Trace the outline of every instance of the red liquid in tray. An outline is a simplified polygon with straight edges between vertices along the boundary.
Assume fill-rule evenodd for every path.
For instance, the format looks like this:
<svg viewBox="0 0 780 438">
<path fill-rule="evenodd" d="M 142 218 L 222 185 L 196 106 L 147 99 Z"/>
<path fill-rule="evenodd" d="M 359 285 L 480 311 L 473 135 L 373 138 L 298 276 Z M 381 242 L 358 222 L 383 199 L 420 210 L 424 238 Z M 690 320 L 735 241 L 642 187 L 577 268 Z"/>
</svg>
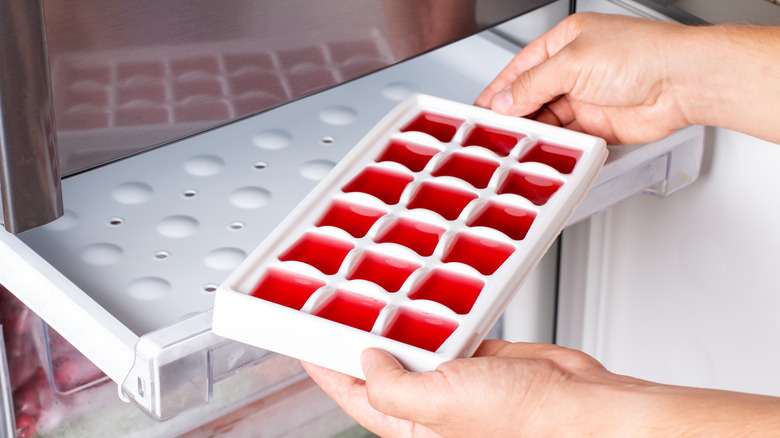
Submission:
<svg viewBox="0 0 780 438">
<path fill-rule="evenodd" d="M 468 226 L 480 226 L 489 227 L 502 232 L 514 240 L 521 240 L 525 238 L 530 228 L 536 217 L 536 213 L 531 211 L 508 205 L 495 202 L 489 202 L 474 218 L 467 223 Z"/>
<path fill-rule="evenodd" d="M 412 289 L 409 298 L 414 300 L 421 299 L 438 302 L 446 306 L 459 314 L 466 314 L 470 312 L 484 285 L 482 280 L 441 269 L 435 269 L 423 278 L 421 283 Z"/>
<path fill-rule="evenodd" d="M 274 268 L 270 268 L 251 292 L 251 296 L 285 306 L 297 310 L 301 309 L 312 294 L 318 289 L 326 285 L 324 282 L 280 269 Z"/>
<path fill-rule="evenodd" d="M 508 156 L 512 150 L 522 138 L 527 136 L 520 133 L 506 131 L 481 125 L 477 125 L 470 131 L 463 142 L 463 146 L 480 146 L 490 150 L 503 157 Z"/>
<path fill-rule="evenodd" d="M 367 331 L 371 330 L 380 312 L 385 305 L 383 301 L 378 300 L 352 293 L 339 290 L 325 303 L 322 306 L 314 315 L 362 330 Z"/>
<path fill-rule="evenodd" d="M 456 322 L 441 318 L 437 316 L 422 312 L 406 309 L 401 309 L 387 330 L 384 336 L 391 339 L 429 351 L 435 352 L 458 327 Z"/>
<path fill-rule="evenodd" d="M 388 161 L 400 163 L 414 172 L 422 171 L 432 157 L 440 151 L 438 149 L 398 140 L 393 140 L 383 152 L 376 160 L 378 162 Z"/>
<path fill-rule="evenodd" d="M 514 251 L 514 246 L 504 243 L 466 233 L 458 233 L 446 251 L 442 260 L 444 263 L 457 262 L 471 266 L 484 275 L 492 275 L 507 259 Z"/>
<path fill-rule="evenodd" d="M 402 129 L 401 132 L 405 132 L 414 131 L 426 133 L 432 136 L 441 142 L 446 143 L 452 140 L 458 128 L 463 122 L 463 120 L 437 114 L 423 112 Z"/>
<path fill-rule="evenodd" d="M 465 207 L 473 200 L 477 198 L 477 194 L 456 188 L 439 184 L 424 182 L 419 187 L 410 200 L 407 207 L 410 209 L 420 208 L 429 210 L 437 213 L 447 220 L 456 220 Z"/>
<path fill-rule="evenodd" d="M 497 193 L 502 194 L 510 193 L 518 195 L 527 199 L 535 205 L 544 205 L 557 190 L 563 185 L 562 181 L 555 180 L 515 170 L 511 170 L 508 175 L 499 188 Z"/>
<path fill-rule="evenodd" d="M 545 164 L 555 169 L 562 174 L 570 174 L 573 170 L 578 160 L 582 156 L 582 151 L 552 144 L 540 142 L 534 146 L 519 159 L 520 162 L 537 162 Z"/>
<path fill-rule="evenodd" d="M 365 236 L 369 230 L 378 219 L 388 212 L 340 200 L 335 200 L 316 224 L 317 227 L 328 226 L 333 226 L 346 231 L 355 238 L 361 238 Z"/>
<path fill-rule="evenodd" d="M 494 172 L 499 166 L 498 162 L 488 159 L 460 153 L 454 153 L 445 159 L 432 173 L 433 176 L 450 176 L 458 178 L 470 183 L 475 187 L 481 189 L 486 188 Z"/>
<path fill-rule="evenodd" d="M 365 251 L 360 257 L 357 263 L 346 278 L 349 280 L 362 279 L 375 283 L 391 293 L 398 291 L 411 273 L 420 268 L 418 264 L 401 259 L 369 251 Z"/>
<path fill-rule="evenodd" d="M 311 265 L 326 275 L 332 275 L 337 273 L 343 261 L 348 253 L 354 248 L 354 244 L 316 233 L 308 232 L 278 258 L 282 261 L 297 261 Z"/>
<path fill-rule="evenodd" d="M 398 203 L 404 189 L 414 178 L 410 175 L 400 173 L 377 167 L 368 167 L 359 174 L 349 183 L 343 189 L 344 192 L 360 192 L 372 195 L 389 205 L 393 205 Z"/>
<path fill-rule="evenodd" d="M 404 218 L 400 218 L 393 221 L 387 228 L 380 232 L 375 241 L 381 243 L 387 242 L 400 244 L 411 249 L 420 255 L 426 257 L 432 255 L 441 237 L 445 231 L 444 229 L 436 226 Z"/>
</svg>

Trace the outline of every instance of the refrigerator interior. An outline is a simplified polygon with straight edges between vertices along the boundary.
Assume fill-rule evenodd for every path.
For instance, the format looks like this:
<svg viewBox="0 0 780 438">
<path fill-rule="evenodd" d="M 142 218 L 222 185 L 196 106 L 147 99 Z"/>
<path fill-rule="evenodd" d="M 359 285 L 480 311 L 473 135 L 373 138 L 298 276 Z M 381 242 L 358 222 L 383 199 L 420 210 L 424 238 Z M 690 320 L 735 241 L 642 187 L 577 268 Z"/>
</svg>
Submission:
<svg viewBox="0 0 780 438">
<path fill-rule="evenodd" d="M 780 308 L 778 265 L 780 261 L 780 235 L 776 231 L 780 215 L 780 178 L 775 170 L 780 160 L 780 146 L 725 129 L 707 128 L 701 178 L 689 188 L 662 200 L 649 196 L 637 196 L 563 232 L 557 343 L 589 352 L 614 372 L 666 383 L 780 395 L 780 386 L 775 375 L 780 356 L 776 347 L 780 326 L 776 311 Z M 580 1 L 581 10 L 633 14 L 642 7 L 633 2 Z M 638 9 L 617 6 L 630 3 Z"/>
<path fill-rule="evenodd" d="M 109 377 L 62 390 L 78 402 L 45 423 L 40 436 L 82 436 L 89 434 L 120 436 L 242 436 L 265 427 L 264 436 L 334 435 L 355 425 L 306 378 L 296 361 L 216 337 L 210 330 L 213 290 L 378 119 L 403 98 L 416 91 L 470 103 L 518 49 L 568 14 L 568 1 L 559 0 L 499 27 L 387 69 L 236 123 L 63 180 L 66 215 L 51 224 L 19 236 L 0 233 L 0 280 L 47 322 L 32 334 L 42 366 L 53 366 L 55 331 Z M 586 218 L 647 189 L 662 197 L 689 185 L 698 175 L 704 130 L 694 126 L 655 144 L 610 150 L 609 161 L 570 224 L 590 224 Z M 554 246 L 511 303 L 500 327 L 506 340 L 552 342 L 555 322 L 555 294 L 559 247 Z"/>
<path fill-rule="evenodd" d="M 261 117 L 253 118 L 64 180 L 66 215 L 53 223 L 16 238 L 6 233 L 3 241 L 18 251 L 4 251 L 4 284 L 116 382 L 124 385 L 123 392 L 153 416 L 163 419 L 177 417 L 141 433 L 167 436 L 234 409 L 238 400 L 248 404 L 305 378 L 296 361 L 221 339 L 210 333 L 210 309 L 214 286 L 276 225 L 338 160 L 387 110 L 415 90 L 469 102 L 509 59 L 512 52 L 477 36 L 379 73 L 283 107 Z M 314 410 L 286 411 L 286 424 L 306 424 L 316 410 L 332 410 L 335 405 L 323 398 L 309 397 Z M 40 266 L 54 266 L 36 274 L 17 258 L 23 241 L 40 252 L 47 261 L 26 252 Z M 116 436 L 125 425 L 129 437 L 138 432 L 137 417 L 144 413 L 133 406 L 137 413 L 109 423 Z M 245 372 L 234 375 L 240 368 L 262 362 Z M 206 406 L 188 415 L 180 413 L 201 405 Z M 90 422 L 98 430 L 106 425 Z"/>
<path fill-rule="evenodd" d="M 62 394 L 45 396 L 58 407 L 37 418 L 38 436 L 172 436 L 190 431 L 191 436 L 226 434 L 235 427 L 263 427 L 265 436 L 288 436 L 316 429 L 320 435 L 333 435 L 355 426 L 307 377 L 296 361 L 218 338 L 210 333 L 211 286 L 219 283 L 247 251 L 251 250 L 383 114 L 409 93 L 420 91 L 470 103 L 517 50 L 518 46 L 487 32 L 383 71 L 263 114 L 199 136 L 65 179 L 66 215 L 54 223 L 20 236 L 2 233 L 2 283 L 23 299 L 30 329 L 14 335 L 27 357 L 31 370 L 50 373 L 27 379 L 43 395 L 52 386 Z M 532 339 L 551 340 L 553 319 L 552 301 L 532 298 L 533 305 L 522 305 L 531 320 L 525 322 Z M 517 19 L 538 25 L 560 19 L 567 12 L 565 2 L 560 1 Z M 66 358 L 98 369 L 94 377 L 60 383 L 56 375 L 66 376 Z M 517 22 L 516 40 L 530 40 L 529 30 Z M 61 343 L 76 345 L 66 356 L 57 357 Z M 44 317 L 45 326 L 28 309 Z M 238 411 L 253 422 L 236 418 Z M 168 421 L 154 422 L 149 416 Z"/>
<path fill-rule="evenodd" d="M 710 129 L 701 179 L 686 190 L 661 201 L 650 196 L 636 197 L 566 231 L 563 239 L 561 305 L 558 322 L 559 343 L 591 353 L 613 372 L 673 384 L 780 395 L 780 384 L 775 376 L 780 357 L 776 347 L 780 324 L 776 314 L 780 304 L 777 267 L 780 262 L 780 236 L 776 231 L 780 210 L 775 200 L 780 198 L 780 179 L 774 169 L 780 161 L 779 146 L 728 130 Z M 566 271 L 566 267 L 582 263 L 584 246 L 589 247 L 586 266 Z"/>
</svg>

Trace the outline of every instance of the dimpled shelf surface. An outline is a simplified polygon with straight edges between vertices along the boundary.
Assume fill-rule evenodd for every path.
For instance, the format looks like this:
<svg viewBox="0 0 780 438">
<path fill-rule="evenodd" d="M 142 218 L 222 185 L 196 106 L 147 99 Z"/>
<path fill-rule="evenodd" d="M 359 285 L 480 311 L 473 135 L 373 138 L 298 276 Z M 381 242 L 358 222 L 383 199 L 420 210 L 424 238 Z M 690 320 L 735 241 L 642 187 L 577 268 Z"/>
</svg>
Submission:
<svg viewBox="0 0 780 438">
<path fill-rule="evenodd" d="M 417 93 L 404 101 L 379 122 L 256 250 L 217 289 L 212 330 L 217 334 L 363 378 L 358 359 L 363 349 L 376 346 L 394 354 L 409 370 L 428 371 L 446 360 L 471 355 L 495 323 L 527 275 L 550 246 L 593 182 L 607 155 L 604 140 L 521 118 L 504 117 L 488 110 Z"/>
</svg>

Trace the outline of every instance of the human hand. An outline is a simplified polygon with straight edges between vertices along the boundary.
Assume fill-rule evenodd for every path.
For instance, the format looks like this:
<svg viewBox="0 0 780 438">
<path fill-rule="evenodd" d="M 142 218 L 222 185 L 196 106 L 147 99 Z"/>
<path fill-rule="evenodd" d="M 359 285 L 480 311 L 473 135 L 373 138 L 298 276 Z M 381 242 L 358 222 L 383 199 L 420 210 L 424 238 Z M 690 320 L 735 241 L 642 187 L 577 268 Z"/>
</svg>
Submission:
<svg viewBox="0 0 780 438">
<path fill-rule="evenodd" d="M 587 428 L 580 429 L 576 423 L 585 410 L 592 409 L 588 404 L 603 396 L 591 388 L 590 381 L 611 381 L 617 384 L 623 379 L 634 380 L 611 374 L 595 360 L 584 353 L 552 345 L 515 343 L 488 339 L 482 343 L 472 358 L 454 360 L 441 364 L 435 371 L 416 373 L 405 371 L 394 357 L 378 349 L 365 350 L 361 361 L 366 377 L 365 381 L 307 363 L 303 364 L 309 374 L 350 415 L 368 429 L 383 437 L 405 436 L 409 437 L 468 436 L 478 437 L 527 436 L 545 436 L 549 431 L 566 426 L 572 435 L 584 436 Z M 600 415 L 590 418 L 592 422 L 609 426 L 607 418 Z"/>
<path fill-rule="evenodd" d="M 687 26 L 628 17 L 594 14 L 576 14 L 566 19 L 523 49 L 488 86 L 475 101 L 477 105 L 493 109 L 500 113 L 517 116 L 530 116 L 544 122 L 588 133 L 604 138 L 611 144 L 630 144 L 656 140 L 690 124 L 676 79 L 675 67 L 682 61 L 676 42 L 686 37 Z"/>
<path fill-rule="evenodd" d="M 382 437 L 452 437 L 581 436 L 618 437 L 723 436 L 780 435 L 780 398 L 658 384 L 608 372 L 598 361 L 583 353 L 553 345 L 486 340 L 472 358 L 458 359 L 443 363 L 434 371 L 419 373 L 408 372 L 390 355 L 376 349 L 365 350 L 362 359 L 366 381 L 310 364 L 303 364 L 310 376 L 351 416 L 368 429 Z"/>
<path fill-rule="evenodd" d="M 610 144 L 633 144 L 658 140 L 680 128 L 693 124 L 702 124 L 728 128 L 780 143 L 780 129 L 774 115 L 780 99 L 780 28 L 741 26 L 689 26 L 628 17 L 585 13 L 572 15 L 524 48 L 477 98 L 475 104 L 509 115 L 524 116 L 602 137 Z"/>
</svg>

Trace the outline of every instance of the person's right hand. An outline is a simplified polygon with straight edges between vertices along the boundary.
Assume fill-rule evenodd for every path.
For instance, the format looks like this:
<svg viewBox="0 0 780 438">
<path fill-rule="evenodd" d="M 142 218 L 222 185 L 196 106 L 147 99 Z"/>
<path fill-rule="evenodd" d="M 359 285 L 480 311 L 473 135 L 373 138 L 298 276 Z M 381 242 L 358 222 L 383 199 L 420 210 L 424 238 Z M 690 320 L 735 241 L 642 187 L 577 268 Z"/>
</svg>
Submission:
<svg viewBox="0 0 780 438">
<path fill-rule="evenodd" d="M 499 340 L 485 340 L 473 356 L 444 362 L 433 371 L 418 373 L 406 371 L 394 357 L 379 349 L 368 349 L 361 355 L 361 364 L 366 377 L 365 381 L 308 363 L 302 364 L 310 376 L 351 416 L 365 427 L 384 438 L 399 437 L 419 438 L 450 437 L 579 437 L 762 436 L 780 436 L 780 398 L 712 390 L 663 385 L 611 373 L 593 358 L 582 352 L 548 344 L 515 343 Z"/>
<path fill-rule="evenodd" d="M 780 28 L 721 26 L 696 27 L 628 17 L 585 13 L 572 15 L 524 48 L 477 98 L 475 104 L 509 115 L 524 116 L 602 137 L 610 144 L 629 144 L 649 142 L 663 138 L 678 129 L 693 124 L 714 125 L 733 129 L 773 141 L 780 141 L 780 130 L 774 118 L 780 97 Z"/>
</svg>

